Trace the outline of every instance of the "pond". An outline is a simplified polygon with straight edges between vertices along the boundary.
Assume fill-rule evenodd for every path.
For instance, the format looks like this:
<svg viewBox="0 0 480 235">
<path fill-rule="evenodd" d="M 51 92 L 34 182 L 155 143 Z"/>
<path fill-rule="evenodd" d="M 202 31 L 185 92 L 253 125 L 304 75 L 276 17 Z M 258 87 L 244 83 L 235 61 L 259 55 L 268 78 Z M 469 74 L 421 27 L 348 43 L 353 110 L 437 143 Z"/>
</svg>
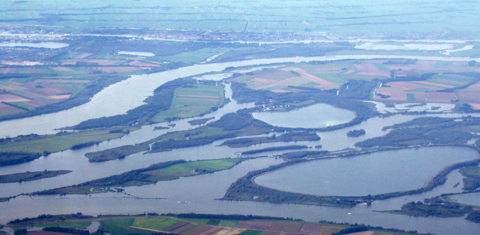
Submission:
<svg viewBox="0 0 480 235">
<path fill-rule="evenodd" d="M 253 117 L 274 126 L 294 128 L 318 128 L 337 125 L 349 122 L 355 118 L 355 114 L 353 112 L 325 104 L 318 104 L 287 112 L 259 112 L 253 113 Z"/>
<path fill-rule="evenodd" d="M 445 167 L 452 164 L 475 159 L 477 155 L 472 149 L 453 147 L 431 147 L 433 148 L 410 149 L 378 152 L 350 158 L 342 158 L 328 159 L 299 164 L 259 176 L 254 180 L 258 185 L 285 191 L 319 195 L 348 196 L 359 196 L 374 195 L 416 189 L 422 187 L 428 180 Z"/>
</svg>

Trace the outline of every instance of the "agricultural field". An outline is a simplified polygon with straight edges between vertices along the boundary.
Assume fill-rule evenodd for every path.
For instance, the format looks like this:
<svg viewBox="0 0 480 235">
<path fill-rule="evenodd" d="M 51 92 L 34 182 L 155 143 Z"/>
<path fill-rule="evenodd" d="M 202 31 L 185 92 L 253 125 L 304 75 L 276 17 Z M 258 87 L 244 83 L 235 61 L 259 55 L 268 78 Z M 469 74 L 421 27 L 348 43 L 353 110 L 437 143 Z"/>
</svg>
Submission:
<svg viewBox="0 0 480 235">
<path fill-rule="evenodd" d="M 480 72 L 480 67 L 476 66 L 470 66 L 465 63 L 456 62 L 452 63 L 426 61 L 413 65 L 387 65 L 390 69 L 394 69 L 396 74 L 400 71 L 416 71 L 422 73 L 437 73 L 424 81 L 396 81 L 383 83 L 381 87 L 377 89 L 377 96 L 374 98 L 379 101 L 416 102 L 429 102 L 448 103 L 457 102 L 468 103 L 474 108 L 480 108 L 480 90 L 479 79 L 475 73 Z"/>
<path fill-rule="evenodd" d="M 181 118 L 194 117 L 208 112 L 214 108 L 217 108 L 223 105 L 225 101 L 224 88 L 223 85 L 213 84 L 196 84 L 191 87 L 178 88 L 175 92 L 173 100 L 172 98 L 172 103 L 169 109 L 158 114 L 152 118 L 152 122 L 161 122 Z"/>
<path fill-rule="evenodd" d="M 60 227 L 81 229 L 85 230 L 90 225 L 92 221 L 99 221 L 100 225 L 99 230 L 110 234 L 127 234 L 152 233 L 169 233 L 183 235 L 281 235 L 286 234 L 297 235 L 304 234 L 327 235 L 338 233 L 342 234 L 355 229 L 360 232 L 351 234 L 372 235 L 409 235 L 413 233 L 383 230 L 379 228 L 373 228 L 340 224 L 315 223 L 300 221 L 296 221 L 269 219 L 247 219 L 245 216 L 225 215 L 223 220 L 222 216 L 214 216 L 219 219 L 211 219 L 204 215 L 198 218 L 183 217 L 155 216 L 103 217 L 77 220 L 73 222 L 68 221 L 61 223 L 56 222 L 42 223 L 41 221 L 32 223 L 37 227 Z M 45 231 L 37 235 L 47 234 Z M 38 234 L 33 231 L 28 234 Z M 17 227 L 23 227 L 20 223 Z M 239 219 L 232 219 L 236 217 Z"/>
</svg>

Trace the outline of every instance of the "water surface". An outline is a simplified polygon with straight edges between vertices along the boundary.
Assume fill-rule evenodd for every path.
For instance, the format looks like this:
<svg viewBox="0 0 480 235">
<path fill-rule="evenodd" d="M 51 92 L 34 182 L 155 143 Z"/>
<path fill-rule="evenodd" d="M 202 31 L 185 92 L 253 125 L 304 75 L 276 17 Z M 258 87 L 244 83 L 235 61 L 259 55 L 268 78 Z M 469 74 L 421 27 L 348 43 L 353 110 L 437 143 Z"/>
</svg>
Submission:
<svg viewBox="0 0 480 235">
<path fill-rule="evenodd" d="M 351 158 L 339 158 L 314 161 L 295 165 L 256 177 L 255 181 L 258 185 L 285 191 L 319 195 L 346 196 L 359 196 L 374 195 L 420 188 L 432 177 L 446 166 L 456 163 L 472 160 L 478 157 L 475 151 L 470 149 L 454 147 L 431 147 L 433 148 L 410 149 L 391 151 L 378 152 Z"/>
<path fill-rule="evenodd" d="M 334 107 L 326 104 L 317 104 L 314 105 L 286 112 L 257 112 L 253 113 L 253 117 L 274 126 L 296 128 L 319 128 L 337 125 L 349 122 L 355 118 L 355 114 L 351 111 Z"/>
</svg>

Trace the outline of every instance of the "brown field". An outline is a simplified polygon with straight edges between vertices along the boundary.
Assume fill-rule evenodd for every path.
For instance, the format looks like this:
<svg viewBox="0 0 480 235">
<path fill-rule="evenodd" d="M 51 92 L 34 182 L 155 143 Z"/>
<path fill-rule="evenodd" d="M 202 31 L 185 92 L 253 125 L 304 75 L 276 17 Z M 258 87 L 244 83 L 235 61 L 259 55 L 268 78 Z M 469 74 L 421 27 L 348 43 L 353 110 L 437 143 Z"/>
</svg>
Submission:
<svg viewBox="0 0 480 235">
<path fill-rule="evenodd" d="M 430 65 L 432 65 L 432 64 L 417 62 L 417 64 L 404 65 L 400 64 L 394 64 L 396 65 L 389 64 L 385 64 L 384 66 L 392 70 L 398 70 L 407 71 L 414 70 L 423 71 L 427 71 L 438 70 Z"/>
<path fill-rule="evenodd" d="M 171 225 L 164 229 L 165 231 L 169 231 L 170 232 L 181 227 L 189 224 L 188 222 L 182 221 L 183 222 L 174 223 L 176 224 Z"/>
<path fill-rule="evenodd" d="M 3 68 L 5 69 L 0 69 L 0 73 L 7 74 L 15 73 L 16 69 L 17 68 Z"/>
<path fill-rule="evenodd" d="M 396 72 L 395 70 L 395 76 L 399 77 L 404 76 L 417 75 L 421 74 L 415 70 L 411 70 L 405 71 L 407 70 L 400 70 L 402 71 L 397 70 Z"/>
<path fill-rule="evenodd" d="M 240 233 L 245 230 L 237 229 L 225 228 L 227 229 L 224 229 L 216 233 L 216 235 L 236 235 Z"/>
<path fill-rule="evenodd" d="M 130 63 L 129 64 L 129 65 L 143 67 L 157 67 L 159 66 L 158 64 L 148 63 L 139 61 L 135 61 Z"/>
<path fill-rule="evenodd" d="M 388 77 L 390 76 L 390 72 L 388 71 L 380 71 L 375 65 L 371 64 L 355 64 L 355 67 L 361 72 L 357 73 L 357 75 L 372 76 L 381 76 Z"/>
<path fill-rule="evenodd" d="M 186 225 L 185 225 L 171 231 L 173 233 L 178 234 L 182 233 L 182 232 L 190 229 L 196 227 L 196 225 L 192 224 L 188 224 Z"/>
<path fill-rule="evenodd" d="M 280 70 L 287 71 L 293 71 L 301 75 L 302 77 L 319 84 L 318 88 L 327 89 L 339 88 L 342 85 L 340 84 L 333 83 L 315 76 L 308 73 L 303 69 L 297 68 L 289 67 L 287 68 L 283 68 Z"/>
<path fill-rule="evenodd" d="M 456 86 L 451 85 L 443 84 L 432 82 L 423 81 L 419 81 L 414 83 L 420 84 L 427 85 L 425 86 L 440 87 L 441 89 L 448 88 L 452 88 Z"/>
<path fill-rule="evenodd" d="M 49 98 L 56 99 L 66 99 L 70 97 L 72 95 L 68 94 L 66 95 L 59 95 L 49 96 Z"/>
<path fill-rule="evenodd" d="M 457 92 L 456 94 L 459 99 L 460 100 L 464 102 L 471 103 L 480 103 L 480 93 L 466 92 Z"/>
<path fill-rule="evenodd" d="M 257 230 L 279 231 L 287 233 L 298 233 L 303 224 L 298 223 L 284 222 L 280 222 L 258 221 L 239 221 L 235 227 L 235 228 L 239 228 Z"/>
<path fill-rule="evenodd" d="M 17 108 L 16 108 L 12 106 L 1 103 L 0 104 L 0 115 L 9 115 L 18 113 L 25 112 L 24 110 Z"/>
<path fill-rule="evenodd" d="M 480 103 L 469 103 L 472 107 L 473 108 L 477 110 L 480 109 Z"/>
<path fill-rule="evenodd" d="M 93 54 L 89 53 L 86 53 L 84 54 L 83 54 L 77 57 L 79 59 L 83 59 Z"/>
<path fill-rule="evenodd" d="M 269 79 L 258 77 L 259 78 L 255 78 L 249 81 L 256 82 L 266 84 L 268 84 L 276 82 L 276 80 Z"/>
<path fill-rule="evenodd" d="M 204 225 L 198 225 L 194 227 L 189 229 L 182 232 L 182 235 L 197 235 L 201 233 L 203 233 L 209 230 L 214 227 Z"/>
<path fill-rule="evenodd" d="M 480 92 L 480 82 L 478 82 L 470 86 L 463 90 L 466 91 Z"/>
<path fill-rule="evenodd" d="M 322 234 L 320 235 L 326 234 L 330 234 L 338 232 L 343 229 L 342 227 L 338 226 L 339 227 L 331 225 L 326 226 L 315 224 L 304 224 L 300 230 L 299 232 L 303 234 Z"/>
<path fill-rule="evenodd" d="M 456 97 L 454 93 L 440 92 L 426 92 L 425 95 L 428 101 L 431 102 L 451 102 L 452 100 L 456 100 Z"/>
<path fill-rule="evenodd" d="M 11 94 L 1 94 L 0 97 L 0 102 L 25 102 L 30 101 L 30 100 L 23 97 L 18 96 Z"/>
<path fill-rule="evenodd" d="M 51 69 L 58 71 L 74 71 L 72 69 L 65 67 L 51 67 Z"/>
<path fill-rule="evenodd" d="M 264 86 L 256 87 L 253 89 L 258 90 L 265 89 L 277 86 L 275 85 L 266 85 Z"/>
<path fill-rule="evenodd" d="M 384 88 L 380 88 L 377 90 L 377 94 L 379 94 L 391 96 L 392 97 L 386 98 L 381 98 L 377 95 L 375 98 L 375 99 L 382 100 L 393 100 L 406 101 L 407 99 L 406 93 L 403 91 L 395 90 Z"/>
<path fill-rule="evenodd" d="M 194 235 L 209 235 L 214 234 L 218 232 L 223 230 L 223 228 L 219 227 L 211 227 L 211 228 L 203 232 L 202 232 Z"/>
<path fill-rule="evenodd" d="M 96 71 L 100 71 L 108 73 L 117 72 L 128 72 L 138 70 L 138 68 L 134 67 L 100 67 L 88 72 L 92 72 L 96 70 Z"/>
<path fill-rule="evenodd" d="M 443 89 L 443 88 L 431 86 L 429 85 L 425 85 L 409 82 L 391 82 L 386 84 L 386 85 L 390 86 L 393 88 L 397 88 L 403 90 L 422 89 L 436 90 L 440 90 Z"/>
<path fill-rule="evenodd" d="M 239 228 L 257 230 L 272 230 L 273 227 L 275 222 L 261 221 L 240 221 L 236 224 L 235 228 Z"/>
</svg>

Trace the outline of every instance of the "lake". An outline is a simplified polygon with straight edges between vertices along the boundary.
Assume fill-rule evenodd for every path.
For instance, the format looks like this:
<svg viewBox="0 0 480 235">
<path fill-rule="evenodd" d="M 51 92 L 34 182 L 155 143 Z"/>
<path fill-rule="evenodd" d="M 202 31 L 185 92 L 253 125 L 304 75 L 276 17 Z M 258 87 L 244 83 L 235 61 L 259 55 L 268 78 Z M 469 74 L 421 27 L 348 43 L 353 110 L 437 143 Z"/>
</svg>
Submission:
<svg viewBox="0 0 480 235">
<path fill-rule="evenodd" d="M 325 104 L 318 104 L 286 112 L 256 112 L 252 114 L 254 118 L 265 122 L 273 126 L 295 128 L 318 128 L 332 126 L 350 122 L 355 118 L 354 112 L 348 110 L 337 108 L 333 106 Z"/>
<path fill-rule="evenodd" d="M 350 158 L 340 158 L 320 160 L 295 165 L 256 177 L 255 182 L 259 185 L 279 190 L 309 194 L 339 196 L 359 196 L 374 195 L 420 188 L 432 177 L 446 166 L 456 163 L 472 160 L 478 157 L 475 151 L 470 149 L 453 147 L 434 147 L 430 148 L 410 149 L 378 152 Z"/>
</svg>

